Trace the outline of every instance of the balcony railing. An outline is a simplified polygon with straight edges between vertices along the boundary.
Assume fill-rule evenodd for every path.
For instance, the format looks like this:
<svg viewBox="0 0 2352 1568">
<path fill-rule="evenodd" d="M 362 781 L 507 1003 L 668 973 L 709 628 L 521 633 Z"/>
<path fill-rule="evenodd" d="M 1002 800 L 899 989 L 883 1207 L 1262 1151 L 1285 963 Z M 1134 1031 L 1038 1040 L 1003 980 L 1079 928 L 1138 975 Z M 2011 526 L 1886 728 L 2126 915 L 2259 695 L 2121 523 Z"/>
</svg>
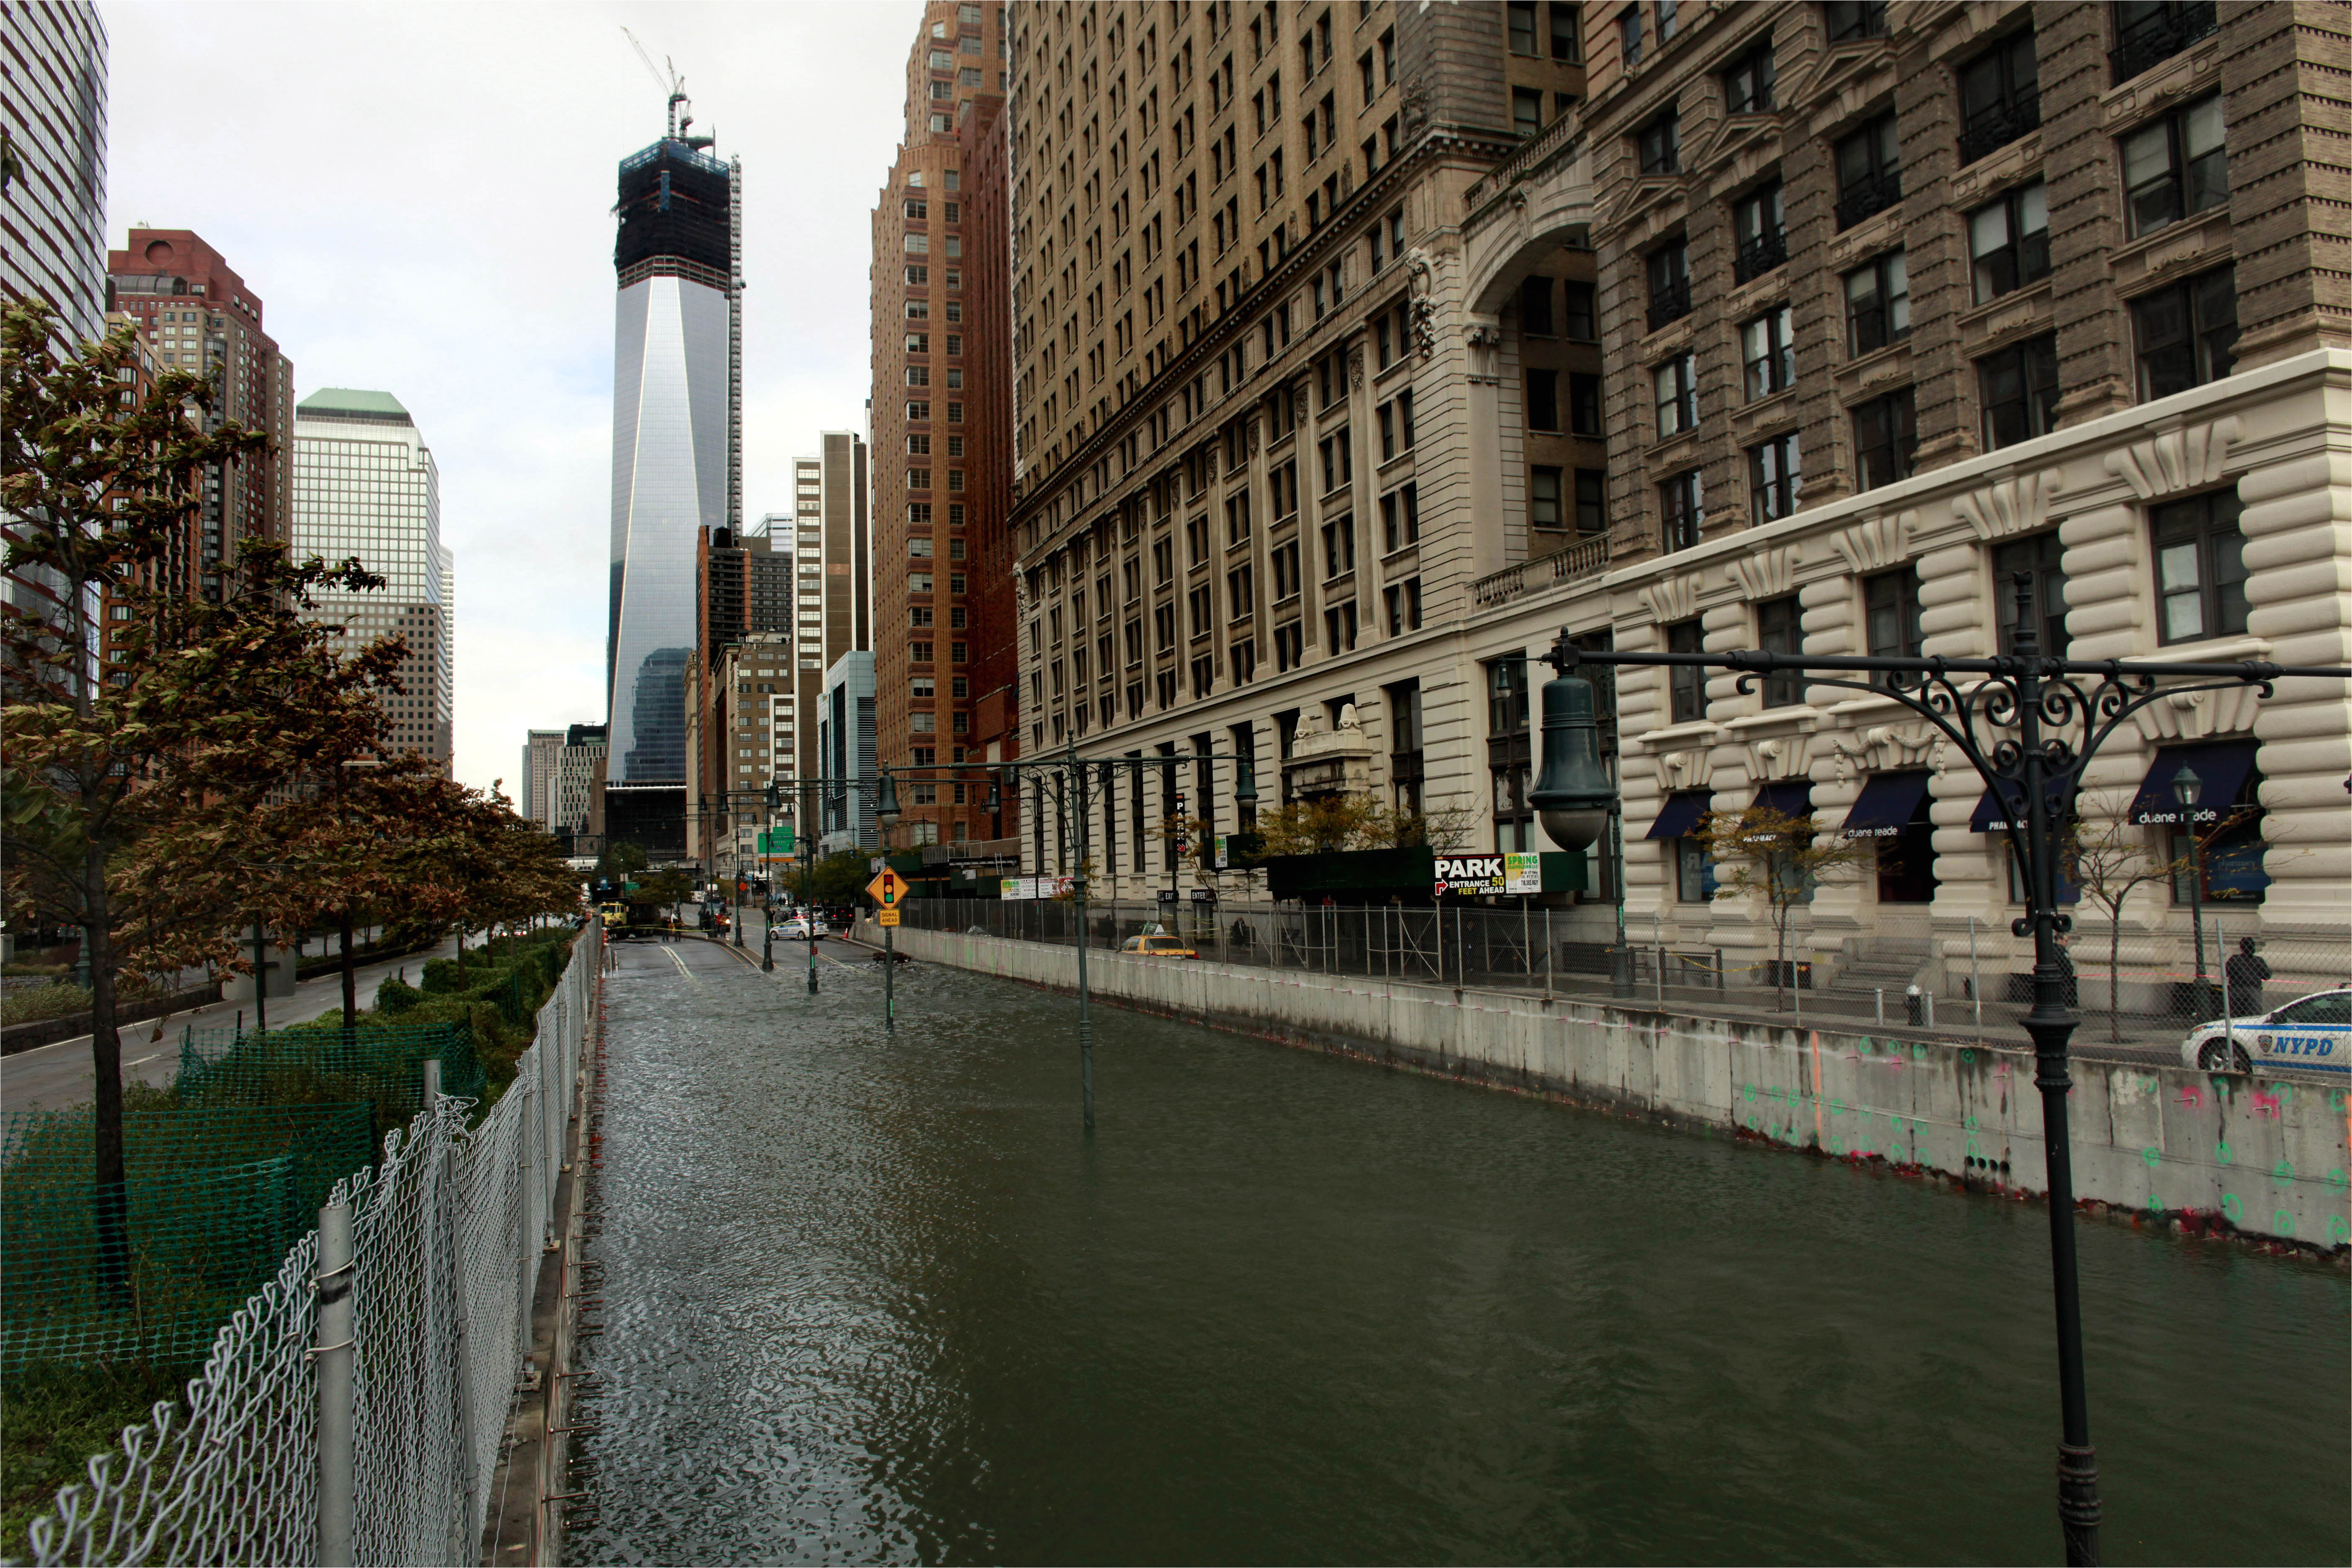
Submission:
<svg viewBox="0 0 2352 1568">
<path fill-rule="evenodd" d="M 1964 166 L 2024 136 L 2041 126 L 2038 90 L 2027 89 L 2003 102 L 1992 105 L 1975 115 L 1962 131 L 1958 142 L 1960 162 Z"/>
<path fill-rule="evenodd" d="M 1468 186 L 1464 195 L 1464 212 L 1472 214 L 1576 141 L 1581 132 L 1581 113 L 1571 111 L 1556 115 L 1551 123 L 1524 143 L 1507 158 Z"/>
<path fill-rule="evenodd" d="M 1842 231 L 1895 205 L 1902 196 L 1900 169 L 1890 169 L 1865 176 L 1842 190 L 1836 207 L 1838 225 Z"/>
<path fill-rule="evenodd" d="M 2109 52 L 2114 83 L 2118 86 L 2218 30 L 2218 6 L 2210 0 L 2202 3 L 2173 5 L 2141 18 L 2118 37 L 2117 47 Z"/>
<path fill-rule="evenodd" d="M 1648 330 L 1654 331 L 1690 313 L 1691 308 L 1689 284 L 1686 278 L 1654 289 L 1650 297 L 1647 313 Z"/>
<path fill-rule="evenodd" d="M 1480 607 L 1489 607 L 1548 587 L 1604 573 L 1608 569 L 1610 558 L 1608 535 L 1599 534 L 1580 541 L 1553 554 L 1516 565 L 1475 581 L 1473 585 L 1474 603 Z"/>
<path fill-rule="evenodd" d="M 1774 231 L 1754 237 L 1741 243 L 1735 258 L 1735 275 L 1737 282 L 1745 283 L 1784 264 L 1788 258 L 1786 231 Z"/>
</svg>

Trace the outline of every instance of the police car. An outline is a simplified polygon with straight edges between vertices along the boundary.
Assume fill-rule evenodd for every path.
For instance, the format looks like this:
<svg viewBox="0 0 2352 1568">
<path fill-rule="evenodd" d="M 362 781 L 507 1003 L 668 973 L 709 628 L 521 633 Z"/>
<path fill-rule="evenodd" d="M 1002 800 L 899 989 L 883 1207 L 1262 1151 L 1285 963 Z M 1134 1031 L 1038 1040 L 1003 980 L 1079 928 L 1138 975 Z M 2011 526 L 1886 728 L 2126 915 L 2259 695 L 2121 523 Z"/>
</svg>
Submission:
<svg viewBox="0 0 2352 1568">
<path fill-rule="evenodd" d="M 2185 1065 L 2204 1070 L 2309 1071 L 2352 1078 L 2352 989 L 2338 989 L 2308 995 L 2268 1013 L 2201 1025 L 2181 1043 L 2181 1059 Z"/>
</svg>

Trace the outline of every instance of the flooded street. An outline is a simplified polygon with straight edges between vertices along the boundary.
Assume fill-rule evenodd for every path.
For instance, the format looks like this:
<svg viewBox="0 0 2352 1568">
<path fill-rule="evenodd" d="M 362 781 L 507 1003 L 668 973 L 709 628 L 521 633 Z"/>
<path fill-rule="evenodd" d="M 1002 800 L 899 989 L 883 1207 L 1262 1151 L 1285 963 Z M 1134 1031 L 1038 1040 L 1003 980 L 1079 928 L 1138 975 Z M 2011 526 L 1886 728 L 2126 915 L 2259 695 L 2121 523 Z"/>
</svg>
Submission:
<svg viewBox="0 0 2352 1568">
<path fill-rule="evenodd" d="M 573 1562 L 2020 1562 L 2054 1559 L 2055 1390 L 2044 1213 L 1764 1149 L 1636 1126 L 1102 1007 L 1097 1011 L 1099 1131 L 1081 1135 L 1071 1002 L 941 966 L 900 971 L 896 1034 L 882 1032 L 879 973 L 856 949 L 827 943 L 821 995 L 805 994 L 803 950 L 780 950 L 772 976 L 692 942 L 624 945 L 612 980 L 603 1198 L 607 1328 L 585 1357 L 606 1388 L 589 1481 L 599 1512 L 569 1543 Z M 2352 1551 L 2347 1278 L 2341 1270 L 2084 1224 L 2081 1231 L 2090 1387 L 2112 1562 L 2344 1562 Z"/>
</svg>

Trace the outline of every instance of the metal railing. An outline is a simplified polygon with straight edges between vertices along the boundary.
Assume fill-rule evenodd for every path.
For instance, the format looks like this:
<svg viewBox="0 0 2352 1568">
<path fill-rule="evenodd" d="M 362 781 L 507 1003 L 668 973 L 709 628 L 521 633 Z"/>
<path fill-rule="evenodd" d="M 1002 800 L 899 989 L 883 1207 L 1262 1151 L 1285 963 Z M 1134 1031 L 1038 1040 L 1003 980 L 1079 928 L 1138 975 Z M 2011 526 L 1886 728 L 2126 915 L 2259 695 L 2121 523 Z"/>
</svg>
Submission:
<svg viewBox="0 0 2352 1568">
<path fill-rule="evenodd" d="M 1737 281 L 1745 283 L 1786 263 L 1788 257 L 1786 231 L 1776 230 L 1769 233 L 1758 235 L 1741 243 L 1735 256 L 1735 277 Z"/>
<path fill-rule="evenodd" d="M 1970 118 L 1958 137 L 1959 159 L 1964 166 L 2038 129 L 2041 124 L 2038 90 L 2028 89 L 2000 103 L 1990 106 Z"/>
<path fill-rule="evenodd" d="M 1891 169 L 1866 175 L 1842 189 L 1835 209 L 1839 230 L 1847 228 L 1895 205 L 1903 196 L 1900 169 Z"/>
<path fill-rule="evenodd" d="M 1816 942 L 1808 933 L 1792 933 L 1784 956 L 1767 948 L 1730 947 L 1633 928 L 1618 942 L 1605 906 L 1548 910 L 1531 904 L 1408 906 L 1220 904 L 1196 901 L 1181 900 L 1090 902 L 1085 941 L 1092 952 L 1115 952 L 1129 939 L 1160 931 L 1181 938 L 1197 959 L 1321 973 L 1547 993 L 1732 1016 L 1779 1015 L 1793 1022 L 2022 1046 L 2021 1021 L 2031 1007 L 2031 952 L 1990 923 L 1946 933 L 1908 957 Z M 2176 1062 L 2189 1032 L 2224 1016 L 2245 1017 L 2342 984 L 2352 969 L 2352 939 L 2342 932 L 2263 928 L 2245 910 L 2202 921 L 2203 981 L 2187 933 L 2126 931 L 2119 942 L 2105 928 L 2079 923 L 2068 951 L 2078 1054 Z M 1079 940 L 1074 900 L 915 900 L 901 905 L 904 927 L 1072 946 Z M 2251 937 L 2269 973 L 2227 963 Z"/>
<path fill-rule="evenodd" d="M 1686 278 L 1654 289 L 1650 294 L 1646 317 L 1648 329 L 1654 331 L 1691 312 L 1690 285 Z"/>
<path fill-rule="evenodd" d="M 2219 30 L 2218 5 L 2210 0 L 2200 3 L 2172 5 L 2145 16 L 2118 37 L 2117 47 L 2109 53 L 2114 85 L 2120 85 Z"/>
<path fill-rule="evenodd" d="M 1482 206 L 1577 141 L 1581 127 L 1581 114 L 1572 112 L 1559 114 L 1550 125 L 1523 143 L 1519 149 L 1465 189 L 1464 201 L 1465 215 L 1476 213 Z"/>
</svg>

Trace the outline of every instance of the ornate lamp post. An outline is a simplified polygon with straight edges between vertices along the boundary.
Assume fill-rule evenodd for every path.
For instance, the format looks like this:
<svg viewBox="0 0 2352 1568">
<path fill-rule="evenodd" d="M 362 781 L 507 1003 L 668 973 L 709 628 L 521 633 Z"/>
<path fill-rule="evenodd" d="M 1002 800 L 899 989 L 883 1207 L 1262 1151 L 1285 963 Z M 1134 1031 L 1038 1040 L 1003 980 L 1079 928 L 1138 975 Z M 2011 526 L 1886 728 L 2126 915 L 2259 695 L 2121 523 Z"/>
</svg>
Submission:
<svg viewBox="0 0 2352 1568">
<path fill-rule="evenodd" d="M 881 778 L 877 805 L 877 820 L 886 845 L 885 867 L 887 871 L 887 842 L 889 831 L 896 826 L 901 816 L 894 778 L 886 772 Z M 883 929 L 884 940 L 884 990 L 886 1031 L 895 1031 L 895 924 L 884 924 Z"/>
<path fill-rule="evenodd" d="M 1965 757 L 1998 797 L 2013 852 L 2024 868 L 2029 913 L 2012 922 L 2012 934 L 2034 942 L 2033 1007 L 2021 1022 L 2034 1046 L 2042 1106 L 2062 1423 L 2058 1468 L 2060 1519 L 2069 1563 L 2097 1563 L 2100 1508 L 2084 1384 L 2068 1112 L 2068 1044 L 2074 1026 L 2059 940 L 2072 921 L 2058 907 L 2058 847 L 2084 769 L 2105 741 L 2137 710 L 2181 693 L 2255 686 L 2267 697 L 2279 679 L 2352 679 L 2352 668 L 2289 667 L 2252 661 L 2230 664 L 2065 660 L 2040 652 L 2031 574 L 2018 572 L 2012 653 L 1991 658 L 1806 657 L 1744 650 L 1717 654 L 1584 652 L 1563 633 L 1546 660 L 1561 676 L 1582 663 L 1727 668 L 1740 672 L 1738 690 L 1752 691 L 1756 676 L 1801 671 L 1806 680 L 1897 702 L 1927 721 Z M 1530 799 L 1560 842 L 1590 844 L 1604 824 L 1596 814 L 1612 794 L 1586 737 L 1592 733 L 1590 684 L 1571 677 L 1545 687 L 1545 767 Z"/>
<path fill-rule="evenodd" d="M 763 973 L 773 972 L 774 966 L 772 949 L 775 892 L 773 876 L 767 874 L 768 864 L 767 845 L 761 847 L 760 861 L 767 886 L 763 905 L 763 931 L 761 969 Z M 779 786 L 772 780 L 765 788 L 764 798 L 767 823 L 766 833 L 772 835 L 773 820 L 782 800 Z"/>
<path fill-rule="evenodd" d="M 2189 886 L 2192 929 L 2195 1008 L 2200 1020 L 2206 1016 L 2209 982 L 2204 963 L 2201 916 L 2201 876 L 2195 810 L 2201 797 L 2201 780 L 2184 763 L 2171 780 L 2173 795 L 2182 809 L 2182 816 L 2189 846 Z"/>
</svg>

